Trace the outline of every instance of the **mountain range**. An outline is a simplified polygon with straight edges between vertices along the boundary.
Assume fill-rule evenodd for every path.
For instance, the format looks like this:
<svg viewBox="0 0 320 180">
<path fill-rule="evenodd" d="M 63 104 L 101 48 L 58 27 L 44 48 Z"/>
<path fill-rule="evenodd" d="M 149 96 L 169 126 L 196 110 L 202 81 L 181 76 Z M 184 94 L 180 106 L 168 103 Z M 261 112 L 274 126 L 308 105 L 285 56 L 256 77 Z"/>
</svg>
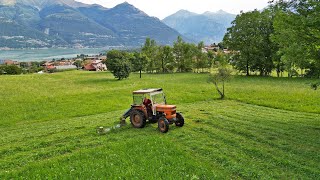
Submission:
<svg viewBox="0 0 320 180">
<path fill-rule="evenodd" d="M 160 44 L 172 44 L 180 34 L 172 28 L 166 25 L 157 18 L 151 17 L 127 2 L 118 5 L 110 9 L 97 5 L 90 5 L 70 0 L 0 0 L 0 48 L 32 48 L 55 47 L 95 47 L 118 46 L 140 46 L 144 43 L 146 38 L 150 37 Z"/>
<path fill-rule="evenodd" d="M 227 28 L 231 26 L 231 22 L 235 19 L 236 15 L 228 13 L 222 10 L 215 12 L 207 12 L 200 14 L 195 13 L 185 10 L 181 10 L 169 16 L 162 20 L 166 24 L 172 28 L 176 30 L 184 36 L 196 42 L 202 41 L 206 44 L 218 43 L 222 41 L 223 37 L 227 30 Z"/>
</svg>

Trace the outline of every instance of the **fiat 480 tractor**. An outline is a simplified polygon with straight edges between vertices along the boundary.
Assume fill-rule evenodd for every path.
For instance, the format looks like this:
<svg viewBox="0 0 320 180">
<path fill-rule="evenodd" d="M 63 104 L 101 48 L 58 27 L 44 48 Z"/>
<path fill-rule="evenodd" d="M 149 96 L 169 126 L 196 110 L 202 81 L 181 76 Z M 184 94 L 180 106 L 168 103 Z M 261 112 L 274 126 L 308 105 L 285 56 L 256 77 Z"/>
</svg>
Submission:
<svg viewBox="0 0 320 180">
<path fill-rule="evenodd" d="M 157 122 L 160 132 L 164 133 L 168 132 L 169 128 L 169 124 L 175 123 L 176 126 L 181 127 L 184 125 L 184 119 L 180 112 L 176 112 L 176 105 L 167 105 L 165 95 L 160 87 L 155 89 L 145 89 L 133 91 L 133 103 L 131 106 L 131 108 L 126 111 L 121 118 L 123 124 L 125 121 L 126 117 L 130 117 L 130 121 L 133 127 L 138 128 L 143 128 L 146 124 L 147 121 L 154 123 Z"/>
</svg>

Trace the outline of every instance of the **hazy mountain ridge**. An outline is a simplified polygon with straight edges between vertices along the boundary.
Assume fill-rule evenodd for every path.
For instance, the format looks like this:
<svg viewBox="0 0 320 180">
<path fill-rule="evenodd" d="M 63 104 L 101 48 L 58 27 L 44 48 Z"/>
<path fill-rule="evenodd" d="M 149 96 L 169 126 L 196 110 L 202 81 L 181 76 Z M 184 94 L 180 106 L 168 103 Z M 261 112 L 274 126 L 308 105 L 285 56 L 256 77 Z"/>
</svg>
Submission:
<svg viewBox="0 0 320 180">
<path fill-rule="evenodd" d="M 142 45 L 146 38 L 149 37 L 162 44 L 171 44 L 180 34 L 156 18 L 149 16 L 142 11 L 127 3 L 122 3 L 111 9 L 105 8 L 99 5 L 89 5 L 77 2 L 73 0 L 59 0 L 55 1 L 49 0 L 0 0 L 0 30 L 0 47 L 18 48 L 49 47 L 65 46 L 68 47 L 94 47 L 117 46 L 138 46 Z"/>
<path fill-rule="evenodd" d="M 235 19 L 236 15 L 231 14 L 224 11 L 220 10 L 216 12 L 207 12 L 200 14 L 195 13 L 185 10 L 181 10 L 163 19 L 162 21 L 169 26 L 188 38 L 193 40 L 197 42 L 203 41 L 207 44 L 216 43 L 222 41 L 223 37 L 226 32 L 227 28 L 230 27 L 232 21 Z"/>
<path fill-rule="evenodd" d="M 80 7 L 91 6 L 86 4 L 72 0 L 0 0 L 0 4 L 3 5 L 10 5 L 12 6 L 17 4 L 21 4 L 31 6 L 36 8 L 40 10 L 46 7 L 54 5 L 66 5 L 75 8 Z"/>
</svg>

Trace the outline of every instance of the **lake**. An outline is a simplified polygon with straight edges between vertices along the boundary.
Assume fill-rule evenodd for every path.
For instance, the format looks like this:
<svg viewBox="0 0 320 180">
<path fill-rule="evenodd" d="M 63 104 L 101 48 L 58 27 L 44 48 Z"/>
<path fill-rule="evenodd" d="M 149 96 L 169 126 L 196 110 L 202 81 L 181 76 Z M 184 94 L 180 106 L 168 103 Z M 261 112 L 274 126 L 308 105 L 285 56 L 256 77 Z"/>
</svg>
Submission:
<svg viewBox="0 0 320 180">
<path fill-rule="evenodd" d="M 105 47 L 107 48 L 97 48 L 77 49 L 47 49 L 31 49 L 11 50 L 0 50 L 0 59 L 7 59 L 19 61 L 35 61 L 48 60 L 66 58 L 73 58 L 81 54 L 90 55 L 94 55 L 102 53 L 104 53 L 108 50 L 113 49 L 109 47 Z M 120 48 L 116 48 L 114 49 L 118 49 Z"/>
</svg>

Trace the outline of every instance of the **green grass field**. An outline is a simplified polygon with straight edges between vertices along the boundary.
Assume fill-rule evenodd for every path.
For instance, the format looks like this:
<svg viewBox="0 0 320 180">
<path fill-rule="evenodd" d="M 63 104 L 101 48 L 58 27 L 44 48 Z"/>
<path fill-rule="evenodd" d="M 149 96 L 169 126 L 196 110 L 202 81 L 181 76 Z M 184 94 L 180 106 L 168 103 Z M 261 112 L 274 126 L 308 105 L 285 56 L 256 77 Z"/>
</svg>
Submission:
<svg viewBox="0 0 320 180">
<path fill-rule="evenodd" d="M 161 74 L 155 75 L 143 74 L 143 79 L 139 79 L 138 74 L 132 74 L 128 80 L 116 81 L 110 73 L 71 71 L 61 73 L 12 76 L 0 76 L 0 179 L 142 179 L 300 179 L 320 179 L 320 91 L 315 91 L 309 88 L 310 79 L 289 78 L 236 77 L 226 84 L 226 100 L 217 100 L 218 96 L 212 84 L 207 83 L 207 74 Z M 129 108 L 132 100 L 131 91 L 150 87 L 163 87 L 169 104 L 176 104 L 185 117 L 187 123 L 181 129 L 171 125 L 168 134 L 161 134 L 157 129 L 157 124 L 149 124 L 143 129 L 134 129 L 129 125 L 112 131 L 106 135 L 97 135 L 95 131 L 97 126 L 113 126 L 125 110 Z"/>
</svg>

